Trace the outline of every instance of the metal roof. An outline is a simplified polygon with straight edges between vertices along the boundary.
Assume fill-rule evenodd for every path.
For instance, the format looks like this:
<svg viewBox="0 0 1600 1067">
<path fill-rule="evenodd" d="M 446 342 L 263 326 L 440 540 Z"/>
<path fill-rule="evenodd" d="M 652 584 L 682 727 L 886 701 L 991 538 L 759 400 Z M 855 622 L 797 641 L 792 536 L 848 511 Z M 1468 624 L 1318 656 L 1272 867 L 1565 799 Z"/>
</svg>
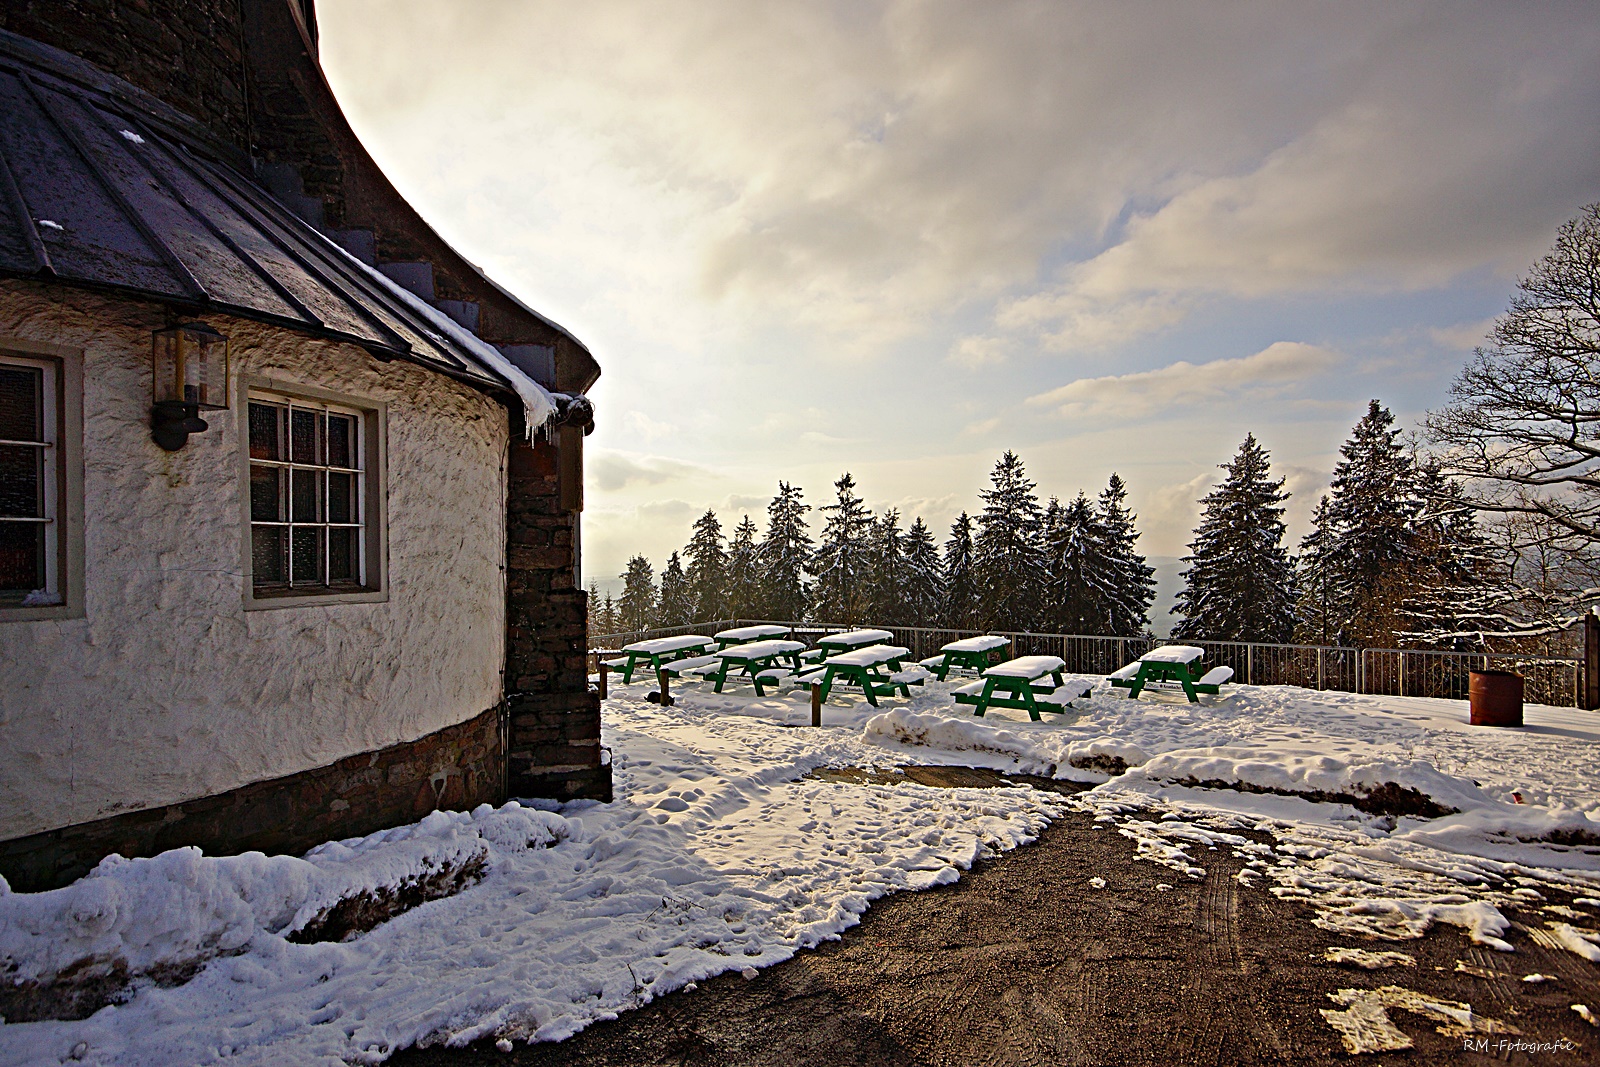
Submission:
<svg viewBox="0 0 1600 1067">
<path fill-rule="evenodd" d="M 198 312 L 224 312 L 363 346 L 381 358 L 400 357 L 458 377 L 504 386 L 509 383 L 397 293 L 387 280 L 364 267 L 223 160 L 230 150 L 214 143 L 194 121 L 88 63 L 14 34 L 0 31 L 0 274 L 117 290 L 173 303 Z"/>
</svg>

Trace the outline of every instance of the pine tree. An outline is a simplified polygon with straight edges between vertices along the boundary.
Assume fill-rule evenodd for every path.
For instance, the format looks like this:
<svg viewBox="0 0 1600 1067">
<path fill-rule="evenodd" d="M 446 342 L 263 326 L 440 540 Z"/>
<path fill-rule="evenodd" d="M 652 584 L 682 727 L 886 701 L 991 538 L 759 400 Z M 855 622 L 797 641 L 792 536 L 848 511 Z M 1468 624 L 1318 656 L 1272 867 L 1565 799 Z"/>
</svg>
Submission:
<svg viewBox="0 0 1600 1067">
<path fill-rule="evenodd" d="M 1098 517 L 1106 537 L 1106 552 L 1112 571 L 1110 582 L 1111 595 L 1108 605 L 1108 635 L 1129 637 L 1142 636 L 1148 629 L 1148 612 L 1155 595 L 1154 569 L 1135 548 L 1139 535 L 1136 526 L 1136 517 L 1126 506 L 1127 490 L 1117 473 L 1111 473 L 1106 490 L 1100 495 Z"/>
<path fill-rule="evenodd" d="M 1043 608 L 1045 613 L 1042 623 L 1065 634 L 1110 635 L 1115 594 L 1113 584 L 1115 568 L 1109 554 L 1109 537 L 1098 512 L 1086 495 L 1081 492 L 1073 502 L 1063 507 L 1053 500 L 1046 514 L 1049 541 L 1045 547 Z"/>
<path fill-rule="evenodd" d="M 868 601 L 865 618 L 879 625 L 905 624 L 904 589 L 905 585 L 904 534 L 900 527 L 900 519 L 897 509 L 890 509 L 871 524 L 868 536 Z"/>
<path fill-rule="evenodd" d="M 611 593 L 608 589 L 604 595 L 599 612 L 602 633 L 617 633 L 622 632 L 622 628 L 614 601 Z"/>
<path fill-rule="evenodd" d="M 1296 643 L 1314 645 L 1336 645 L 1340 643 L 1340 622 L 1335 600 L 1336 581 L 1328 556 L 1328 547 L 1335 538 L 1331 501 L 1327 495 L 1323 495 L 1313 513 L 1311 530 L 1301 542 L 1299 555 L 1295 565 L 1295 580 L 1298 593 L 1294 637 Z"/>
<path fill-rule="evenodd" d="M 979 592 L 974 564 L 973 522 L 966 512 L 962 512 L 952 524 L 950 536 L 943 547 L 942 572 L 943 596 L 939 616 L 939 625 L 952 629 L 965 630 L 978 628 L 978 604 Z"/>
<path fill-rule="evenodd" d="M 1270 479 L 1270 454 L 1248 433 L 1231 463 L 1222 465 L 1226 479 L 1202 500 L 1202 518 L 1184 561 L 1188 565 L 1173 613 L 1184 617 L 1172 630 L 1173 639 L 1205 639 L 1282 643 L 1290 641 L 1295 627 L 1294 569 L 1283 542 L 1285 531 L 1283 502 L 1289 498 L 1283 478 Z"/>
<path fill-rule="evenodd" d="M 586 595 L 586 608 L 588 643 L 591 648 L 596 646 L 595 637 L 606 632 L 601 626 L 601 601 L 597 581 L 591 580 Z"/>
<path fill-rule="evenodd" d="M 694 618 L 690 621 L 712 621 L 726 618 L 726 596 L 727 558 L 721 524 L 713 510 L 709 509 L 694 525 L 691 540 L 683 551 L 689 562 L 687 577 Z"/>
<path fill-rule="evenodd" d="M 1416 470 L 1390 412 L 1374 399 L 1341 450 L 1342 459 L 1334 468 L 1328 514 L 1330 537 L 1319 553 L 1329 581 L 1328 594 L 1340 642 L 1365 647 L 1393 647 L 1398 633 L 1408 629 L 1404 605 L 1420 579 L 1414 526 L 1424 507 L 1418 494 Z"/>
<path fill-rule="evenodd" d="M 726 600 L 729 617 L 736 619 L 747 619 L 756 617 L 759 594 L 759 577 L 757 565 L 757 540 L 758 528 L 748 515 L 744 515 L 735 528 L 729 544 L 726 574 Z"/>
<path fill-rule="evenodd" d="M 1040 536 L 1040 513 L 1035 483 L 1027 478 L 1020 457 L 1008 450 L 997 463 L 991 475 L 991 489 L 979 492 L 985 506 L 977 521 L 977 532 L 974 542 L 974 567 L 979 587 L 982 625 L 987 628 L 1024 630 L 1033 625 L 1039 611 L 1042 592 L 1043 563 Z"/>
<path fill-rule="evenodd" d="M 802 502 L 802 490 L 780 480 L 778 493 L 768 505 L 768 527 L 758 549 L 758 569 L 760 583 L 757 615 L 763 618 L 788 622 L 805 620 L 810 599 L 805 575 L 814 550 L 805 515 L 812 508 Z"/>
<path fill-rule="evenodd" d="M 1418 494 L 1424 504 L 1414 523 L 1413 543 L 1418 565 L 1417 581 L 1402 608 L 1409 619 L 1399 644 L 1456 651 L 1483 651 L 1492 637 L 1525 628 L 1505 613 L 1519 597 L 1503 559 L 1499 558 L 1478 527 L 1476 515 L 1460 484 L 1444 477 L 1435 461 L 1416 463 Z"/>
<path fill-rule="evenodd" d="M 870 564 L 868 540 L 873 521 L 872 514 L 855 494 L 855 481 L 847 471 L 835 484 L 837 503 L 820 508 L 827 516 L 813 564 L 815 582 L 813 587 L 814 615 L 818 621 L 852 623 L 865 620 L 870 593 Z"/>
<path fill-rule="evenodd" d="M 672 552 L 661 574 L 657 614 L 658 626 L 682 626 L 694 621 L 694 604 L 688 579 L 684 572 L 678 552 Z"/>
<path fill-rule="evenodd" d="M 904 544 L 905 573 L 903 618 L 910 626 L 927 627 L 937 625 L 943 599 L 943 578 L 938 548 L 932 533 L 919 516 L 914 520 L 905 537 Z"/>
<path fill-rule="evenodd" d="M 624 630 L 634 631 L 647 629 L 651 626 L 655 615 L 657 599 L 652 565 L 644 555 L 636 555 L 629 560 L 623 576 L 624 588 L 617 607 L 619 625 Z"/>
</svg>

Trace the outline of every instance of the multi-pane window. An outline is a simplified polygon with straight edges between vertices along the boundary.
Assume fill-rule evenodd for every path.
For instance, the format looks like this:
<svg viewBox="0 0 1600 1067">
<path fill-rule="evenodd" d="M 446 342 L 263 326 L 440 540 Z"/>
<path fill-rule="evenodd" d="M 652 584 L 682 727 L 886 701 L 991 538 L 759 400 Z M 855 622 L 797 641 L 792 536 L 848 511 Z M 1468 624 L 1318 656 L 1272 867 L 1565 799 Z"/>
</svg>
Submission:
<svg viewBox="0 0 1600 1067">
<path fill-rule="evenodd" d="M 41 606 L 61 603 L 58 547 L 60 534 L 57 477 L 59 458 L 55 368 L 48 362 L 0 358 L 0 606 Z"/>
<path fill-rule="evenodd" d="M 363 417 L 361 412 L 293 398 L 253 397 L 248 401 L 251 543 L 253 584 L 257 594 L 334 592 L 360 589 L 369 585 L 366 540 L 367 497 Z"/>
</svg>

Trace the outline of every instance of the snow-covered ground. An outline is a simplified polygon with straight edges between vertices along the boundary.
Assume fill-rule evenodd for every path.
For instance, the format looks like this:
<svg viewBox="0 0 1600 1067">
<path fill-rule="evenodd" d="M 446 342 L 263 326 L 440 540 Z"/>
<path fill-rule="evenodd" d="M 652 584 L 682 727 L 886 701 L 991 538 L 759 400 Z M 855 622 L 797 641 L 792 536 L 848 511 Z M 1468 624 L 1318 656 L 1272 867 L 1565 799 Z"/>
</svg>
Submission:
<svg viewBox="0 0 1600 1067">
<path fill-rule="evenodd" d="M 442 814 L 368 839 L 324 846 L 306 857 L 205 858 L 185 849 L 150 860 L 110 860 L 78 884 L 48 894 L 0 894 L 0 970 L 10 981 L 47 980 L 78 960 L 121 961 L 135 974 L 204 962 L 184 985 L 135 984 L 133 997 L 81 1021 L 0 1025 L 0 1063 L 373 1063 L 418 1040 L 555 1039 L 713 974 L 768 966 L 842 932 L 880 895 L 953 882 L 978 856 L 1027 843 L 1065 806 L 1091 811 L 1136 842 L 1141 856 L 1199 878 L 1198 851 L 1226 847 L 1249 859 L 1240 880 L 1313 903 L 1319 924 L 1336 933 L 1405 940 L 1442 921 L 1493 947 L 1508 949 L 1503 906 L 1560 885 L 1579 891 L 1573 907 L 1551 908 L 1548 936 L 1586 958 L 1600 959 L 1600 774 L 1595 770 L 1600 714 L 1530 706 L 1524 730 L 1469 728 L 1461 702 L 1246 687 L 1198 706 L 1163 698 L 1132 701 L 1102 687 L 1065 716 L 1033 724 L 1020 712 L 994 711 L 981 721 L 949 699 L 954 680 L 872 709 L 857 697 L 836 696 L 814 730 L 804 694 L 766 697 L 680 688 L 670 709 L 643 701 L 647 686 L 618 687 L 605 709 L 605 741 L 614 754 L 617 802 Z M 455 896 L 426 904 L 343 944 L 296 944 L 288 937 L 328 903 L 401 875 L 465 862 L 484 863 L 484 880 Z M 801 777 L 821 766 L 887 767 L 913 763 L 975 766 L 1101 783 L 1074 798 L 1035 789 L 940 789 L 911 783 L 860 784 Z M 1343 795 L 1363 806 L 1386 789 L 1456 811 L 1435 819 L 1396 817 L 1292 794 Z"/>
</svg>

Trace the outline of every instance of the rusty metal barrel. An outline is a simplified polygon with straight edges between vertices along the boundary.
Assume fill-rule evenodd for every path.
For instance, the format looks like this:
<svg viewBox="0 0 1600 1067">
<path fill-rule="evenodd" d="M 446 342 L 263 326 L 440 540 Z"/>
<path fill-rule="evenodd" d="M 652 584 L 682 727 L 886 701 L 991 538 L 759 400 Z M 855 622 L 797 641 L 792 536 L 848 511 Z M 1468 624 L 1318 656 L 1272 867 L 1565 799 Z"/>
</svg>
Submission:
<svg viewBox="0 0 1600 1067">
<path fill-rule="evenodd" d="M 1524 681 L 1522 675 L 1512 671 L 1496 670 L 1470 671 L 1469 692 L 1470 723 L 1474 725 L 1505 727 L 1519 727 L 1523 726 Z"/>
</svg>

